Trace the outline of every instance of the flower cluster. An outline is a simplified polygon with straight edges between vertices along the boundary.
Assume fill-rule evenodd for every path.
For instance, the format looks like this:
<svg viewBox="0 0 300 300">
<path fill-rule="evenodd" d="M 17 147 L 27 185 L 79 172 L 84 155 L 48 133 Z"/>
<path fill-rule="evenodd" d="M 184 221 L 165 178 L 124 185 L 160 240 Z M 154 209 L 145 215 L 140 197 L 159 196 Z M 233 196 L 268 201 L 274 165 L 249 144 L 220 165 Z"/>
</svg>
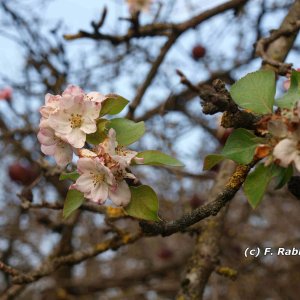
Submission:
<svg viewBox="0 0 300 300">
<path fill-rule="evenodd" d="M 86 139 L 86 134 L 94 133 L 97 129 L 95 120 L 99 117 L 101 107 L 101 103 L 106 97 L 96 92 L 86 94 L 77 86 L 70 85 L 63 93 L 62 95 L 55 95 L 47 94 L 45 98 L 45 105 L 41 107 L 40 112 L 42 116 L 40 123 L 40 130 L 38 134 L 38 139 L 42 145 L 41 150 L 44 154 L 54 156 L 57 164 L 63 167 L 72 161 L 73 152 L 73 148 L 81 148 L 84 146 Z"/>
<path fill-rule="evenodd" d="M 129 203 L 131 195 L 129 187 L 125 180 L 126 178 L 135 179 L 134 175 L 127 171 L 132 160 L 137 154 L 137 152 L 129 150 L 119 147 L 116 138 L 116 133 L 114 129 L 110 129 L 106 138 L 103 142 L 91 149 L 83 148 L 86 144 L 86 135 L 97 132 L 97 121 L 99 118 L 101 106 L 107 97 L 96 92 L 85 94 L 83 90 L 76 86 L 71 85 L 60 95 L 55 95 L 47 94 L 45 98 L 45 105 L 41 107 L 40 112 L 42 117 L 40 123 L 40 129 L 38 135 L 38 139 L 41 144 L 41 150 L 44 154 L 54 156 L 56 162 L 59 166 L 64 167 L 71 162 L 74 153 L 79 156 L 77 167 L 79 177 L 71 187 L 83 193 L 86 199 L 99 203 L 104 203 L 108 197 L 117 205 L 125 206 Z"/>
<path fill-rule="evenodd" d="M 108 136 L 106 139 L 92 150 L 84 149 L 80 149 L 78 152 L 80 157 L 77 164 L 78 171 L 80 176 L 71 187 L 82 192 L 86 198 L 99 203 L 104 203 L 108 196 L 117 206 L 125 206 L 129 203 L 131 195 L 129 187 L 125 180 L 126 178 L 135 180 L 136 178 L 133 174 L 127 171 L 133 158 L 138 162 L 140 160 L 134 156 L 136 156 L 137 152 L 120 147 L 118 145 L 116 141 L 116 134 L 114 129 L 110 129 Z"/>
<path fill-rule="evenodd" d="M 293 110 L 284 109 L 280 110 L 275 114 L 271 116 L 267 123 L 267 128 L 268 132 L 272 135 L 270 142 L 273 148 L 272 159 L 282 167 L 287 167 L 293 162 L 298 171 L 300 171 L 300 100 L 296 106 Z"/>
</svg>

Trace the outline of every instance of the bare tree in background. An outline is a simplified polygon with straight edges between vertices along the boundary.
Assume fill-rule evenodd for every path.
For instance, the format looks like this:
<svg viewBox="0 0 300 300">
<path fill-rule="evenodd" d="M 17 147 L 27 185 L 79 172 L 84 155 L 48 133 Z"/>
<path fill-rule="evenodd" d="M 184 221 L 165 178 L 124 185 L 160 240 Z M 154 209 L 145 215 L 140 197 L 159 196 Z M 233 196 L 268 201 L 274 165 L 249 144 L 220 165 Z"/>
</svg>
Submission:
<svg viewBox="0 0 300 300">
<path fill-rule="evenodd" d="M 280 88 L 292 62 L 296 69 L 299 56 L 299 42 L 296 38 L 300 19 L 300 1 L 250 0 L 210 1 L 154 1 L 148 11 L 142 12 L 127 9 L 126 2 L 117 1 L 126 11 L 126 16 L 118 16 L 112 25 L 112 12 L 99 1 L 99 19 L 91 20 L 90 29 L 67 32 L 63 20 L 49 29 L 45 24 L 41 13 L 49 3 L 33 1 L 1 1 L 0 6 L 0 35 L 17 48 L 22 67 L 16 76 L 8 76 L 3 68 L 0 69 L 2 87 L 10 86 L 14 93 L 0 102 L 1 196 L 0 277 L 1 299 L 238 299 L 299 299 L 299 256 L 264 256 L 244 258 L 244 250 L 248 247 L 300 247 L 299 218 L 300 203 L 287 192 L 286 188 L 276 191 L 270 187 L 259 208 L 252 210 L 240 189 L 253 164 L 243 167 L 227 161 L 220 164 L 212 171 L 202 172 L 204 155 L 219 151 L 231 127 L 240 127 L 237 120 L 222 128 L 217 124 L 220 113 L 230 114 L 235 108 L 228 98 L 227 88 L 242 75 L 261 68 L 274 70 L 278 75 L 278 84 Z M 135 121 L 146 121 L 147 132 L 141 141 L 135 146 L 136 150 L 154 148 L 173 154 L 187 165 L 184 170 L 158 169 L 148 166 L 135 171 L 141 180 L 155 188 L 160 200 L 160 215 L 164 222 L 153 223 L 126 217 L 121 208 L 111 208 L 87 202 L 68 220 L 62 218 L 63 202 L 69 185 L 59 179 L 59 169 L 42 155 L 36 137 L 40 115 L 38 111 L 47 92 L 55 94 L 61 93 L 69 83 L 77 84 L 86 90 L 95 90 L 105 93 L 118 93 L 132 100 L 125 116 Z M 241 119 L 250 129 L 253 124 L 251 117 L 242 115 Z"/>
</svg>

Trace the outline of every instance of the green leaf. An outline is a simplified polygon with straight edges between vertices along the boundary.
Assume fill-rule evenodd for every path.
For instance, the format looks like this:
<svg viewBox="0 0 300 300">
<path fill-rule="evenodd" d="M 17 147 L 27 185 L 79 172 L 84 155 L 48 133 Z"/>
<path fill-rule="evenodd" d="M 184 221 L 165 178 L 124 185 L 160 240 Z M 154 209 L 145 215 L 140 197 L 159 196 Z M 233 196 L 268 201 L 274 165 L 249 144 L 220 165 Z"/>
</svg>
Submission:
<svg viewBox="0 0 300 300">
<path fill-rule="evenodd" d="M 300 72 L 298 72 L 294 70 L 292 70 L 291 81 L 290 87 L 288 91 L 280 98 L 276 100 L 276 104 L 281 108 L 287 108 L 292 109 L 297 101 L 300 100 Z"/>
<path fill-rule="evenodd" d="M 160 220 L 158 216 L 158 211 L 159 205 L 157 196 L 154 190 L 150 186 L 144 185 L 136 187 L 130 187 L 131 195 L 131 200 L 129 204 L 125 209 L 128 215 L 141 219 L 148 220 L 156 221 Z"/>
<path fill-rule="evenodd" d="M 292 165 L 291 165 L 286 168 L 281 168 L 278 175 L 276 179 L 276 185 L 275 189 L 279 189 L 283 187 L 289 180 L 292 177 L 293 173 L 293 169 Z"/>
<path fill-rule="evenodd" d="M 240 107 L 251 110 L 253 112 L 259 114 L 265 114 L 272 113 L 272 111 L 276 89 L 275 80 L 275 73 L 272 71 L 261 70 L 256 72 L 250 73 L 245 76 L 232 85 L 230 92 L 232 98 Z"/>
<path fill-rule="evenodd" d="M 256 147 L 264 142 L 263 138 L 256 137 L 252 132 L 241 128 L 240 128 L 233 131 L 231 135 L 229 136 L 223 149 L 221 153 L 225 157 L 235 161 L 240 164 L 247 164 L 251 162 L 254 156 Z"/>
<path fill-rule="evenodd" d="M 203 166 L 203 170 L 209 170 L 219 163 L 220 162 L 226 158 L 222 155 L 218 154 L 210 154 L 205 157 Z"/>
<path fill-rule="evenodd" d="M 68 218 L 72 213 L 82 205 L 84 201 L 84 194 L 76 190 L 69 190 L 66 197 L 64 204 L 63 212 L 63 216 L 64 218 Z"/>
<path fill-rule="evenodd" d="M 89 134 L 86 137 L 86 141 L 91 144 L 96 145 L 104 141 L 107 136 L 107 128 L 105 127 L 106 125 L 109 121 L 105 119 L 99 119 L 97 122 L 97 130 L 95 133 Z"/>
<path fill-rule="evenodd" d="M 113 128 L 116 132 L 116 137 L 117 141 L 120 146 L 124 146 L 129 145 L 135 142 L 141 138 L 145 132 L 145 126 L 143 121 L 136 123 L 130 120 L 123 118 L 115 118 L 117 119 L 112 119 L 106 126 L 108 129 Z"/>
<path fill-rule="evenodd" d="M 77 171 L 74 171 L 69 173 L 65 172 L 61 173 L 61 174 L 59 178 L 60 181 L 65 180 L 69 180 L 76 181 L 80 175 L 79 174 Z"/>
<path fill-rule="evenodd" d="M 264 164 L 259 164 L 254 171 L 249 174 L 246 179 L 244 185 L 244 191 L 252 208 L 256 208 L 262 199 L 266 190 L 268 185 L 272 178 L 278 176 L 280 172 L 280 167 L 274 164 L 272 164 L 266 167 Z"/>
<path fill-rule="evenodd" d="M 147 165 L 154 165 L 159 166 L 163 165 L 175 167 L 183 167 L 184 165 L 178 160 L 166 154 L 159 151 L 153 150 L 147 150 L 149 151 L 145 151 L 138 153 L 139 154 L 135 157 L 141 158 L 145 159 L 144 160 L 142 164 Z"/>
<path fill-rule="evenodd" d="M 129 101 L 122 97 L 118 95 L 114 94 L 105 95 L 108 97 L 102 102 L 102 104 L 100 113 L 100 117 L 107 114 L 112 115 L 114 115 L 120 113 L 125 107 L 129 102 Z"/>
</svg>

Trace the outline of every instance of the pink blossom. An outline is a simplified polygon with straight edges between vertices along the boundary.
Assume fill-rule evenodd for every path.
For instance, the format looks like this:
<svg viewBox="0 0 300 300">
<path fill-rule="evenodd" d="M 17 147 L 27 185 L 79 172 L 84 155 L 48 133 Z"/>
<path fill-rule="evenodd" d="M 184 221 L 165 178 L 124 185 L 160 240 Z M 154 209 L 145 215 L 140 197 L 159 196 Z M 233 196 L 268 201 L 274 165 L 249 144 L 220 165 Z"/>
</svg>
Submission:
<svg viewBox="0 0 300 300">
<path fill-rule="evenodd" d="M 97 102 L 87 101 L 83 101 L 81 95 L 75 96 L 70 94 L 66 94 L 59 100 L 58 109 L 54 113 L 49 116 L 49 120 L 48 125 L 52 128 L 74 147 L 77 148 L 83 148 L 86 138 L 86 134 L 94 133 L 97 130 L 96 121 L 99 115 L 101 107 L 101 104 Z"/>
<path fill-rule="evenodd" d="M 72 161 L 73 152 L 71 146 L 60 138 L 56 136 L 54 131 L 52 128 L 42 127 L 39 132 L 37 138 L 38 136 L 38 139 L 41 144 L 41 150 L 44 154 L 54 156 L 56 162 L 58 166 L 64 167 L 69 163 Z"/>
<path fill-rule="evenodd" d="M 80 158 L 78 161 L 77 166 L 80 176 L 72 187 L 73 188 L 83 192 L 85 197 L 90 200 L 94 202 L 103 203 L 105 202 L 108 196 L 109 185 L 113 183 L 113 176 L 109 169 L 103 165 L 100 159 L 96 158 L 92 159 L 93 158 Z"/>
<path fill-rule="evenodd" d="M 79 87 L 75 85 L 68 85 L 68 86 L 63 93 L 62 96 L 70 95 L 79 97 L 86 101 L 90 101 L 97 102 L 101 103 L 103 101 L 107 98 L 106 96 L 101 94 L 98 92 L 92 92 L 85 94 L 83 90 Z"/>
<path fill-rule="evenodd" d="M 1 90 L 0 91 L 0 99 L 7 100 L 7 101 L 11 100 L 12 96 L 12 92 L 13 92 L 12 88 L 8 87 L 5 88 Z"/>
<path fill-rule="evenodd" d="M 101 94 L 97 92 L 91 92 L 87 94 L 86 93 L 84 100 L 87 101 L 91 101 L 100 103 L 104 101 L 106 98 L 107 100 L 107 96 Z"/>
<path fill-rule="evenodd" d="M 71 85 L 73 84 L 69 85 L 68 85 L 64 92 L 63 91 L 62 96 L 70 95 L 73 96 L 78 96 L 83 98 L 84 96 L 85 95 L 83 90 L 79 87 L 75 85 Z"/>
<path fill-rule="evenodd" d="M 138 152 L 131 150 L 118 146 L 118 144 L 116 140 L 116 133 L 115 131 L 112 127 L 109 131 L 108 136 L 103 143 L 99 144 L 97 148 L 97 150 L 99 154 L 103 154 L 107 153 L 116 161 L 128 167 L 133 159 L 135 159 L 137 163 L 142 163 L 144 159 L 136 158 L 135 158 L 138 153 Z"/>
<path fill-rule="evenodd" d="M 103 191 L 106 183 L 107 187 L 107 196 L 113 201 L 113 203 L 119 206 L 126 206 L 130 201 L 131 195 L 130 190 L 125 178 L 136 179 L 136 177 L 131 173 L 127 172 L 127 169 L 131 160 L 137 153 L 137 152 L 124 149 L 122 155 L 118 155 L 118 148 L 116 140 L 116 134 L 114 129 L 110 129 L 108 136 L 105 141 L 97 146 L 93 151 L 85 149 L 79 149 L 78 153 L 80 157 L 78 167 L 80 173 L 87 173 L 87 175 L 81 175 L 84 177 L 78 182 L 79 188 L 76 181 L 75 188 L 85 193 L 84 187 L 81 186 L 82 180 L 85 180 L 86 185 L 86 177 L 91 175 L 96 174 L 92 169 L 92 160 L 98 166 L 97 168 L 100 173 L 104 170 L 109 171 L 109 173 L 112 177 L 112 181 L 108 182 L 104 180 L 105 178 L 100 176 L 104 182 L 101 186 L 102 191 L 102 195 L 106 195 Z M 103 196 L 100 201 L 97 197 L 93 197 L 93 194 L 89 194 L 87 193 L 86 197 L 91 200 L 102 203 L 105 201 Z M 88 163 L 90 167 L 83 166 L 82 168 L 82 163 Z M 98 190 L 95 194 L 99 195 L 100 191 Z M 92 187 L 90 183 L 88 187 Z M 89 181 L 92 181 L 89 176 Z"/>
<path fill-rule="evenodd" d="M 57 111 L 59 103 L 59 101 L 61 98 L 61 96 L 59 95 L 53 95 L 48 93 L 45 97 L 45 105 L 40 108 L 40 112 L 43 118 L 49 118 L 49 116 L 53 113 Z"/>
<path fill-rule="evenodd" d="M 110 187 L 109 192 L 109 197 L 115 205 L 124 207 L 128 205 L 131 199 L 131 193 L 128 184 L 126 183 L 127 182 L 123 180 L 119 182 L 118 182 L 112 187 Z"/>
<path fill-rule="evenodd" d="M 80 176 L 72 187 L 82 192 L 86 198 L 90 200 L 101 204 L 105 202 L 108 197 L 112 200 L 114 204 L 124 206 L 128 204 L 131 196 L 129 186 L 124 182 L 116 183 L 115 179 L 110 169 L 105 166 L 100 158 L 80 158 L 77 163 L 78 169 Z"/>
</svg>

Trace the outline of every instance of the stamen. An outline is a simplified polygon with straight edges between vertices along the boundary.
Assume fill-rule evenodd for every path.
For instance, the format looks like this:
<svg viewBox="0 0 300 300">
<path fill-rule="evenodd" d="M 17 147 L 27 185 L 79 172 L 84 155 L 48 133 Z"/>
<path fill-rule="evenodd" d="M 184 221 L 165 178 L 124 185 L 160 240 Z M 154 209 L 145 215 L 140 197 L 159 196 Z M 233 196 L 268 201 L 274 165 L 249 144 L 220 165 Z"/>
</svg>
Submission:
<svg viewBox="0 0 300 300">
<path fill-rule="evenodd" d="M 82 115 L 78 114 L 73 114 L 72 112 L 70 119 L 69 117 L 70 124 L 71 122 L 71 127 L 72 129 L 80 127 L 82 123 Z"/>
<path fill-rule="evenodd" d="M 94 186 L 95 188 L 97 184 L 103 182 L 105 178 L 106 177 L 102 174 L 94 174 L 92 178 L 92 182 Z"/>
<path fill-rule="evenodd" d="M 124 147 L 117 146 L 116 151 L 117 155 L 122 156 L 126 156 L 126 151 Z"/>
</svg>

